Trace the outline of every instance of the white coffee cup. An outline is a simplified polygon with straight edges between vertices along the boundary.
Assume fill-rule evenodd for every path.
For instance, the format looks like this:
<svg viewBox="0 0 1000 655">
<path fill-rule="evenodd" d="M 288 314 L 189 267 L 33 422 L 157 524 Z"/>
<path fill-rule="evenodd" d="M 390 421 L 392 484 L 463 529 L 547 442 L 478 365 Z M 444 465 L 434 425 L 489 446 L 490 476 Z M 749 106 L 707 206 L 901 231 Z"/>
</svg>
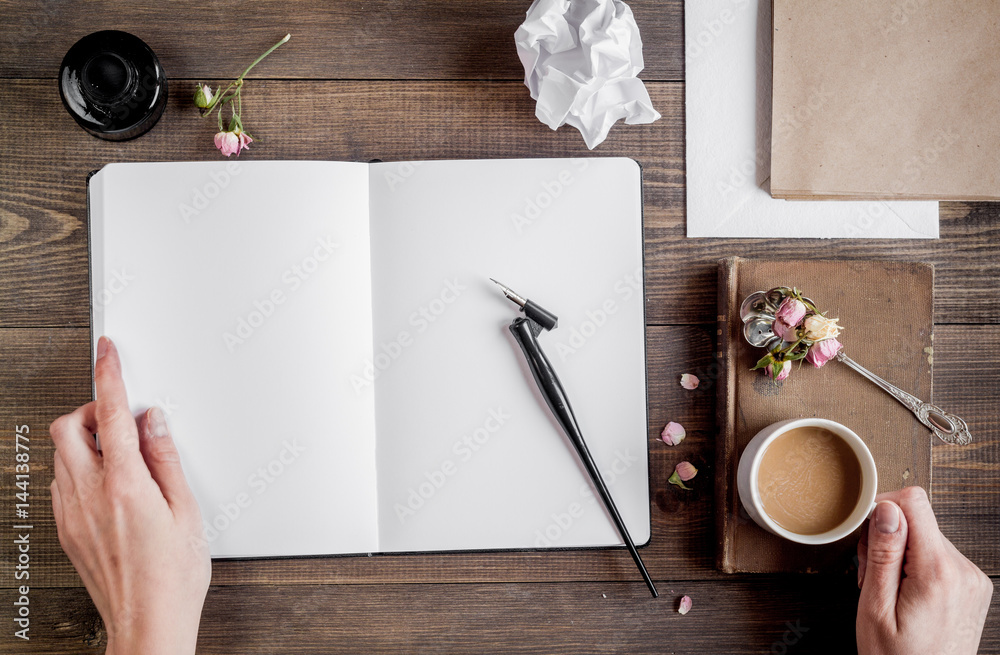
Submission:
<svg viewBox="0 0 1000 655">
<path fill-rule="evenodd" d="M 877 491 L 877 472 L 874 459 L 869 449 L 857 434 L 845 426 L 830 420 L 815 418 L 785 420 L 772 424 L 759 431 L 748 444 L 741 456 L 737 474 L 738 492 L 743 505 L 749 515 L 758 525 L 772 533 L 798 543 L 818 545 L 836 541 L 853 533 L 874 510 Z M 861 490 L 857 505 L 845 521 L 830 531 L 811 535 L 797 534 L 782 527 L 769 517 L 764 509 L 758 486 L 758 473 L 763 455 L 769 445 L 779 436 L 800 427 L 814 427 L 823 428 L 839 436 L 850 446 L 860 463 L 861 475 Z"/>
</svg>

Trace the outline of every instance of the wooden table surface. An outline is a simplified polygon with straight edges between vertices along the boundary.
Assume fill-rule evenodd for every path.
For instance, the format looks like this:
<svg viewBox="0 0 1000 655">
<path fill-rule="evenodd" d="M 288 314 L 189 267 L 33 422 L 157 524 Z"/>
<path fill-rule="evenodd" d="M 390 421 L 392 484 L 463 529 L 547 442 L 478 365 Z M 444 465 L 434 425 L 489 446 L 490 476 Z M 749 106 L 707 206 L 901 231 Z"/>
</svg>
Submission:
<svg viewBox="0 0 1000 655">
<path fill-rule="evenodd" d="M 928 261 L 935 265 L 934 401 L 967 419 L 976 440 L 967 447 L 934 445 L 932 497 L 942 530 L 958 548 L 991 576 L 1000 576 L 1000 435 L 996 408 L 1000 387 L 1000 204 L 942 203 L 939 240 L 734 240 L 685 238 L 684 89 L 683 6 L 681 0 L 635 0 L 630 3 L 642 32 L 646 68 L 642 76 L 663 119 L 649 126 L 614 126 L 607 141 L 590 154 L 575 129 L 550 130 L 536 120 L 512 39 L 529 3 L 493 0 L 336 1 L 124 2 L 108 0 L 0 0 L 0 433 L 2 562 L 0 566 L 0 652 L 102 653 L 106 637 L 99 616 L 57 541 L 48 492 L 52 455 L 46 427 L 53 418 L 90 400 L 88 288 L 85 174 L 112 161 L 219 160 L 211 143 L 215 121 L 202 121 L 190 101 L 195 84 L 229 78 L 288 31 L 293 39 L 255 70 L 245 88 L 245 119 L 262 141 L 242 156 L 247 159 L 392 160 L 511 157 L 626 156 L 640 160 L 644 170 L 652 542 L 643 555 L 663 594 L 652 601 L 623 550 L 298 559 L 215 563 L 198 645 L 201 653 L 456 652 L 775 653 L 854 652 L 855 576 L 727 576 L 714 570 L 713 500 L 715 261 L 730 255 Z M 116 144 L 91 138 L 75 125 L 60 103 L 56 78 L 62 56 L 77 39 L 101 28 L 133 32 L 152 46 L 170 77 L 170 103 L 158 126 L 137 141 Z M 31 641 L 14 639 L 14 428 L 30 426 L 32 456 L 30 578 Z M 674 463 L 683 456 L 703 468 L 691 492 L 682 494 L 665 482 Z M 1000 654 L 1000 602 L 995 595 L 980 652 Z M 690 436 L 669 454 L 657 437 L 668 419 L 683 422 Z M 692 394 L 676 384 L 680 372 L 701 374 L 703 385 Z M 682 593 L 692 596 L 695 608 L 684 617 L 674 611 Z"/>
</svg>

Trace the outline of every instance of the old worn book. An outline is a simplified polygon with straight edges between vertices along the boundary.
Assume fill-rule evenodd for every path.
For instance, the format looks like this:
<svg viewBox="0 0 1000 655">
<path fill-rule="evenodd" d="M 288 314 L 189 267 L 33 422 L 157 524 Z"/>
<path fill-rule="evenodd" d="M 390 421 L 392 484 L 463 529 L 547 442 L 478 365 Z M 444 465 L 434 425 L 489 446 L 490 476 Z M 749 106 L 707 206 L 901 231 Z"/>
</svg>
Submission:
<svg viewBox="0 0 1000 655">
<path fill-rule="evenodd" d="M 995 0 L 912 0 L 773 0 L 773 86 L 771 176 L 771 194 L 778 198 L 1000 200 L 1000 170 L 995 153 L 1000 149 L 1000 4 Z"/>
<path fill-rule="evenodd" d="M 543 401 L 507 326 L 519 313 L 490 280 L 493 276 L 560 316 L 559 327 L 539 337 L 575 408 L 584 437 L 637 544 L 650 536 L 645 379 L 641 172 L 635 161 L 619 158 L 361 163 L 310 161 L 255 161 L 109 164 L 89 179 L 93 337 L 108 334 L 119 346 L 132 409 L 163 406 L 201 511 L 214 557 L 261 557 L 417 551 L 602 547 L 622 544 L 575 452 Z"/>
<path fill-rule="evenodd" d="M 716 513 L 718 569 L 727 572 L 800 572 L 843 571 L 850 567 L 856 554 L 857 534 L 832 544 L 812 546 L 793 543 L 763 530 L 743 511 L 735 482 L 739 458 L 746 444 L 762 427 L 788 418 L 821 417 L 844 424 L 865 440 L 877 463 L 879 493 L 917 484 L 931 492 L 931 434 L 901 403 L 835 359 L 819 370 L 806 363 L 795 364 L 789 379 L 779 383 L 752 368 L 764 351 L 745 342 L 738 310 L 744 298 L 754 292 L 781 286 L 796 286 L 831 318 L 839 317 L 844 328 L 840 339 L 848 355 L 879 376 L 924 400 L 931 401 L 933 349 L 933 268 L 930 264 L 886 261 L 786 261 L 752 260 L 735 257 L 720 261 L 718 271 L 718 353 L 722 374 L 717 389 Z"/>
</svg>

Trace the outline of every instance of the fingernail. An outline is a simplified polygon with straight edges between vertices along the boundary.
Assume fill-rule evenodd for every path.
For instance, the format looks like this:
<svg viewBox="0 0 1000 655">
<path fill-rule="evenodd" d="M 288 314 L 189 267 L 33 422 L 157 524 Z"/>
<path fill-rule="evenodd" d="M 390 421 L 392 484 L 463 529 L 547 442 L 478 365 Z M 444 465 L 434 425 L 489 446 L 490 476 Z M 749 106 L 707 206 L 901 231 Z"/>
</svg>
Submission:
<svg viewBox="0 0 1000 655">
<path fill-rule="evenodd" d="M 880 532 L 886 534 L 891 534 L 897 532 L 900 523 L 899 510 L 892 502 L 884 501 L 877 504 L 874 514 L 875 527 Z"/>
<path fill-rule="evenodd" d="M 163 412 L 157 407 L 151 407 L 147 414 L 147 423 L 149 436 L 155 438 L 161 438 L 169 436 L 168 427 Z"/>
<path fill-rule="evenodd" d="M 97 348 L 96 359 L 99 360 L 103 358 L 107 351 L 110 341 L 107 337 L 103 336 L 99 339 Z"/>
</svg>

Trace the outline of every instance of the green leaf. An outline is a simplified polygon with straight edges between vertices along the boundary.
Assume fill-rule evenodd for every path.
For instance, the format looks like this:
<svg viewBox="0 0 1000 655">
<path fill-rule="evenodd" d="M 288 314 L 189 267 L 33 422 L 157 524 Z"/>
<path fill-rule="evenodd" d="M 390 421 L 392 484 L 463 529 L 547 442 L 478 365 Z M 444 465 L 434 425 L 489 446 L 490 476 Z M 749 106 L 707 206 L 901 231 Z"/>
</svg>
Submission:
<svg viewBox="0 0 1000 655">
<path fill-rule="evenodd" d="M 668 482 L 682 488 L 688 490 L 692 489 L 684 484 L 676 470 L 672 474 L 668 479 Z"/>
<path fill-rule="evenodd" d="M 751 370 L 756 370 L 764 368 L 775 361 L 774 356 L 770 353 L 761 358 Z"/>
</svg>

